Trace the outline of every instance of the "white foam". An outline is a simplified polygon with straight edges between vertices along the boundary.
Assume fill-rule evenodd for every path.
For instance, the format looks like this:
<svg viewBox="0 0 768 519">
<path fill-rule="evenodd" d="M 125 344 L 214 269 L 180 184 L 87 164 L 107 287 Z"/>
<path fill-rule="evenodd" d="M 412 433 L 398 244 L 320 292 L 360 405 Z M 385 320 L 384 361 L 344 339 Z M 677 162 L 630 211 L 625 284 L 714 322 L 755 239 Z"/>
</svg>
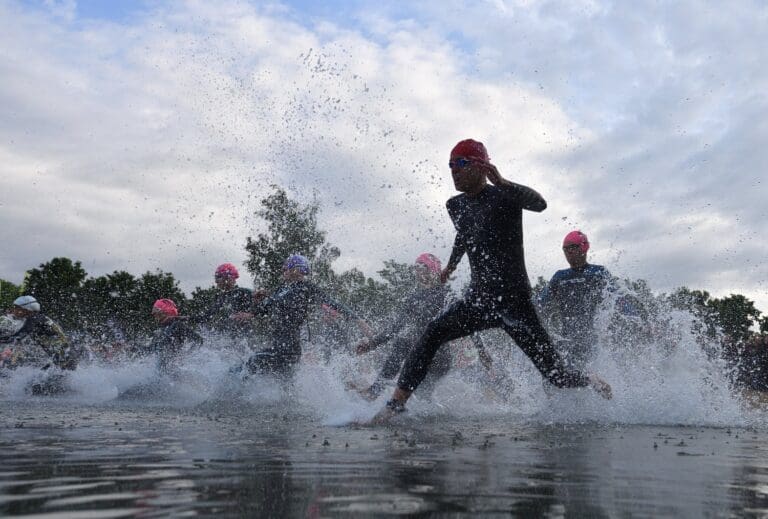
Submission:
<svg viewBox="0 0 768 519">
<path fill-rule="evenodd" d="M 618 329 L 609 303 L 596 321 L 600 338 L 595 359 L 589 367 L 612 385 L 614 398 L 607 402 L 590 389 L 568 390 L 546 389 L 533 365 L 504 333 L 494 332 L 485 335 L 485 343 L 495 360 L 495 369 L 502 374 L 503 384 L 483 382 L 483 371 L 476 366 L 454 371 L 438 383 L 431 399 L 417 393 L 409 403 L 409 416 L 416 419 L 430 415 L 455 417 L 502 416 L 512 421 L 554 423 L 598 422 L 603 423 L 736 426 L 765 424 L 765 413 L 746 408 L 740 394 L 730 387 L 727 368 L 715 353 L 720 350 L 716 339 L 706 339 L 694 331 L 696 320 L 688 313 L 667 308 L 656 301 L 656 313 L 645 322 L 655 331 L 651 334 L 626 334 L 627 329 Z M 208 402 L 237 403 L 247 414 L 249 406 L 276 406 L 315 415 L 326 425 L 341 425 L 370 418 L 383 404 L 392 392 L 386 390 L 375 403 L 368 402 L 347 388 L 347 381 L 372 382 L 382 355 L 356 356 L 335 353 L 328 364 L 321 362 L 312 345 L 307 345 L 308 355 L 297 371 L 294 385 L 287 392 L 272 378 L 229 373 L 230 368 L 242 362 L 245 356 L 241 350 L 231 351 L 220 341 L 206 339 L 205 346 L 188 353 L 179 363 L 177 377 L 158 374 L 154 357 L 111 365 L 93 363 L 68 374 L 66 399 L 92 404 L 107 403 L 134 392 L 132 403 L 140 406 L 144 401 L 179 407 L 193 406 Z M 41 398 L 28 395 L 27 389 L 40 371 L 22 367 L 0 381 L 0 392 L 8 399 Z"/>
</svg>

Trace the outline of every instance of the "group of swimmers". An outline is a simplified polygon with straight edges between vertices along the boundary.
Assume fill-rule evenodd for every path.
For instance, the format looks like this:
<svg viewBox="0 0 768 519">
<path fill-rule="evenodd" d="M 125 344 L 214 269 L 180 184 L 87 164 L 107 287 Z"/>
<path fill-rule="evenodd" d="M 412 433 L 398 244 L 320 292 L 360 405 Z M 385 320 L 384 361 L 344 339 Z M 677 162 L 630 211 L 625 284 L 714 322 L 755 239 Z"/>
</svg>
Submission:
<svg viewBox="0 0 768 519">
<path fill-rule="evenodd" d="M 450 365 L 444 343 L 471 335 L 482 365 L 491 371 L 493 362 L 477 333 L 489 328 L 500 328 L 509 334 L 546 380 L 556 387 L 591 387 L 606 399 L 611 398 L 611 386 L 595 374 L 583 372 L 595 341 L 593 326 L 594 314 L 611 276 L 605 268 L 587 263 L 588 236 L 575 230 L 564 238 L 563 251 L 571 268 L 557 272 L 535 302 L 524 261 L 522 217 L 524 210 L 542 212 L 548 205 L 534 189 L 506 180 L 491 162 L 484 144 L 469 138 L 458 143 L 451 151 L 449 164 L 455 188 L 461 193 L 447 201 L 447 210 L 457 232 L 452 251 L 445 268 L 434 254 L 420 254 L 414 263 L 417 285 L 386 328 L 375 335 L 367 322 L 347 306 L 336 301 L 310 280 L 311 268 L 307 258 L 297 253 L 287 258 L 283 266 L 283 282 L 272 294 L 260 289 L 253 291 L 237 286 L 238 269 L 229 262 L 219 266 L 214 273 L 218 293 L 202 320 L 208 325 L 235 333 L 246 331 L 255 321 L 264 324 L 269 344 L 230 371 L 235 373 L 268 375 L 290 381 L 302 356 L 301 329 L 311 313 L 320 307 L 355 324 L 364 337 L 353 349 L 360 356 L 390 341 L 391 348 L 374 382 L 354 388 L 371 401 L 380 395 L 389 381 L 399 374 L 393 395 L 371 422 L 382 423 L 404 410 L 409 397 L 429 377 L 441 377 Z M 48 357 L 48 364 L 67 371 L 76 368 L 78 349 L 72 346 L 59 325 L 41 312 L 40 304 L 29 294 L 15 300 L 12 315 L 24 324 L 1 340 L 7 345 L 0 354 L 0 365 L 12 365 L 20 359 L 13 345 L 25 340 L 36 342 Z M 181 315 L 172 299 L 158 299 L 151 310 L 159 326 L 147 351 L 158 355 L 158 368 L 168 371 L 186 344 L 203 341 L 192 323 Z M 464 297 L 444 307 L 449 293 L 446 283 L 466 253 L 472 275 Z M 556 309 L 560 316 L 561 330 L 568 340 L 555 344 L 540 322 L 535 306 Z"/>
</svg>

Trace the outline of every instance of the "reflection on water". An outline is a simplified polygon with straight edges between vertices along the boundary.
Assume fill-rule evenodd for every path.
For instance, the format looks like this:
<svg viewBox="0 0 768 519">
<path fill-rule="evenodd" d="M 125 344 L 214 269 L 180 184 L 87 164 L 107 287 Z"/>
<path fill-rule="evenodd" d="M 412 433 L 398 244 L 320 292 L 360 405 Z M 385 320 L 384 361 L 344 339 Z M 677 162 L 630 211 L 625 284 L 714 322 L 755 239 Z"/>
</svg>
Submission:
<svg viewBox="0 0 768 519">
<path fill-rule="evenodd" d="M 654 426 L 506 424 L 501 418 L 467 420 L 430 418 L 404 422 L 400 428 L 380 429 L 331 428 L 308 416 L 290 415 L 278 407 L 242 410 L 200 406 L 190 410 L 145 408 L 130 405 L 95 408 L 49 402 L 0 403 L 0 515 L 33 515 L 37 517 L 99 517 L 188 515 L 299 517 L 432 514 L 465 515 L 511 514 L 522 516 L 568 517 L 760 515 L 768 514 L 767 434 L 763 430 Z"/>
</svg>

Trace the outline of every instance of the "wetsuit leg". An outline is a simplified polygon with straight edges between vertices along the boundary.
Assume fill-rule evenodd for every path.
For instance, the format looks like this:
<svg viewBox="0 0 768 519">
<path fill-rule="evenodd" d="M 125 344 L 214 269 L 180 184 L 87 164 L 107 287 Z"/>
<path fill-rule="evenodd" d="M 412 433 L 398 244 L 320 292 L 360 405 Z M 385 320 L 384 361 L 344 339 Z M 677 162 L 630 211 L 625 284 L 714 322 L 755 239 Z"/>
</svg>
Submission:
<svg viewBox="0 0 768 519">
<path fill-rule="evenodd" d="M 407 357 L 397 384 L 400 389 L 407 391 L 414 391 L 424 379 L 438 350 L 444 343 L 490 327 L 497 326 L 499 322 L 494 322 L 494 315 L 484 307 L 466 300 L 462 300 L 453 304 L 429 324 L 418 342 Z"/>
<path fill-rule="evenodd" d="M 452 365 L 452 355 L 450 346 L 446 346 L 440 348 L 435 355 L 434 359 L 426 376 L 419 388 L 418 394 L 422 397 L 430 398 L 438 382 L 449 373 Z"/>
<path fill-rule="evenodd" d="M 418 336 L 399 337 L 392 341 L 392 348 L 383 365 L 378 377 L 380 379 L 387 380 L 391 380 L 399 373 L 403 363 L 412 347 L 418 339 Z"/>
<path fill-rule="evenodd" d="M 567 369 L 560 355 L 550 340 L 548 335 L 539 320 L 529 296 L 522 294 L 513 299 L 502 307 L 496 309 L 501 322 L 500 326 L 512 337 L 517 344 L 530 359 L 543 376 L 552 384 L 558 387 L 583 387 L 588 385 L 588 380 L 586 376 L 578 371 Z"/>
<path fill-rule="evenodd" d="M 248 371 L 252 374 L 271 375 L 286 379 L 292 376 L 299 361 L 299 358 L 293 355 L 288 355 L 273 348 L 269 348 L 253 354 L 246 363 Z"/>
<path fill-rule="evenodd" d="M 406 357 L 412 347 L 418 339 L 418 335 L 413 334 L 403 337 L 398 337 L 392 341 L 392 347 L 376 379 L 366 391 L 372 397 L 378 397 L 385 388 L 388 381 L 396 377 L 400 370 Z"/>
</svg>

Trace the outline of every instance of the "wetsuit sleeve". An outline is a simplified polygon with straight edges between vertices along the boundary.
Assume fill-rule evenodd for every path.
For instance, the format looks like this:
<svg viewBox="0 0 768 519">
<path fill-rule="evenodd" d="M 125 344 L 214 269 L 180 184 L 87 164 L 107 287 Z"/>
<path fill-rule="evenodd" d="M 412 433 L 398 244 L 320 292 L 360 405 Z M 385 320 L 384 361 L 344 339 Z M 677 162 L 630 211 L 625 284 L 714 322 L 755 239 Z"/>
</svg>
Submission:
<svg viewBox="0 0 768 519">
<path fill-rule="evenodd" d="M 526 186 L 508 181 L 499 187 L 506 200 L 524 209 L 537 212 L 542 212 L 547 208 L 547 204 L 543 197 L 536 191 Z"/>
<path fill-rule="evenodd" d="M 180 342 L 186 342 L 188 341 L 198 345 L 202 344 L 203 340 L 201 336 L 196 332 L 190 324 L 186 319 L 182 324 L 180 328 Z"/>
<path fill-rule="evenodd" d="M 415 305 L 414 295 L 411 295 L 405 302 L 400 310 L 392 320 L 388 324 L 386 328 L 372 339 L 370 341 L 371 346 L 379 346 L 388 341 L 408 324 L 413 321 Z"/>
<path fill-rule="evenodd" d="M 66 335 L 59 325 L 49 319 L 42 326 L 43 333 L 38 342 L 51 356 L 54 364 L 60 368 L 65 369 L 75 369 L 78 360 L 72 347 Z"/>
<path fill-rule="evenodd" d="M 240 312 L 247 312 L 250 310 L 253 298 L 252 291 L 246 288 L 239 288 L 238 291 L 238 295 L 233 305 L 233 310 L 235 313 Z"/>
<path fill-rule="evenodd" d="M 461 238 L 459 234 L 457 233 L 449 260 L 447 266 L 447 267 L 451 271 L 456 269 L 466 251 L 464 246 L 464 242 Z"/>
<path fill-rule="evenodd" d="M 269 296 L 256 303 L 252 304 L 252 305 L 249 311 L 255 315 L 262 317 L 268 316 L 271 310 L 275 303 L 274 296 Z"/>
<path fill-rule="evenodd" d="M 361 319 L 351 308 L 336 301 L 314 284 L 308 284 L 311 288 L 313 299 L 320 304 L 325 304 L 337 311 L 346 317 L 352 319 Z"/>
<path fill-rule="evenodd" d="M 471 339 L 477 351 L 479 359 L 484 367 L 489 368 L 493 363 L 492 359 L 488 353 L 483 342 L 482 338 L 476 333 L 471 335 Z"/>
</svg>

